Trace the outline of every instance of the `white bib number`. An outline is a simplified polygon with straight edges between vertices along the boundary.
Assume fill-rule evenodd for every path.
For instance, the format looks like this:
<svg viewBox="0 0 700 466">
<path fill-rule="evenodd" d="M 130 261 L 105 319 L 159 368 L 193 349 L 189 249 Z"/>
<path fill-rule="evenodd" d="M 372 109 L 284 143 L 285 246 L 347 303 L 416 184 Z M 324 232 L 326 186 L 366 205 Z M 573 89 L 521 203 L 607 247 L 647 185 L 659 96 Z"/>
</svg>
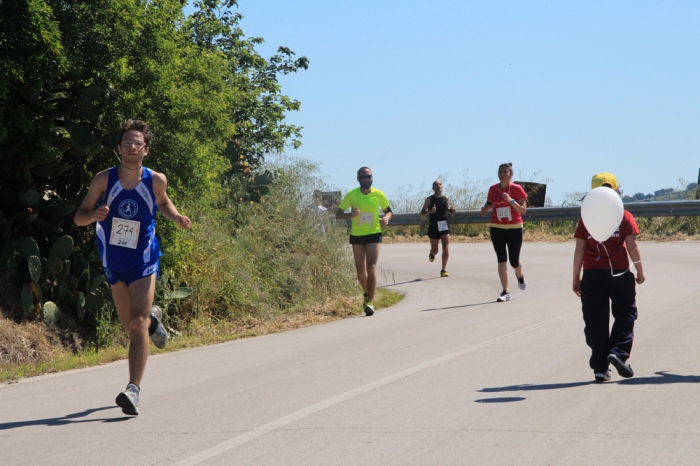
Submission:
<svg viewBox="0 0 700 466">
<path fill-rule="evenodd" d="M 508 207 L 500 207 L 496 209 L 497 218 L 501 221 L 506 218 L 508 221 L 512 221 L 511 206 L 506 206 Z"/>
<path fill-rule="evenodd" d="M 447 221 L 443 221 L 445 220 L 441 221 L 437 221 L 437 227 L 439 232 L 446 231 L 448 230 L 448 226 Z"/>
<path fill-rule="evenodd" d="M 358 225 L 361 226 L 365 224 L 369 225 L 369 227 L 373 227 L 374 214 L 372 213 L 365 213 L 361 212 L 359 215 Z"/>
<path fill-rule="evenodd" d="M 109 244 L 132 249 L 136 249 L 138 242 L 140 227 L 140 222 L 114 217 L 112 223 L 111 234 Z"/>
</svg>

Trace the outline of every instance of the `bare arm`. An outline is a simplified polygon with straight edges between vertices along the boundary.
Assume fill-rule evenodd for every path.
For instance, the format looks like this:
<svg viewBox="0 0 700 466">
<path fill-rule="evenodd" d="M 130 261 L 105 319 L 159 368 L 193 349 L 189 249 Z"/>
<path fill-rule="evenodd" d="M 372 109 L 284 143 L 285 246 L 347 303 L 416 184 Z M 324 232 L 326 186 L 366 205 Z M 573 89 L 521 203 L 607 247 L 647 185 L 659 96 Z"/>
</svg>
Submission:
<svg viewBox="0 0 700 466">
<path fill-rule="evenodd" d="M 430 213 L 434 213 L 436 211 L 436 207 L 434 205 L 433 209 L 429 209 L 430 202 L 430 198 L 427 198 L 420 212 L 420 216 L 423 217 L 430 214 Z"/>
<path fill-rule="evenodd" d="M 446 202 L 448 206 L 447 209 L 447 211 L 453 214 L 457 213 L 456 212 L 456 208 L 454 206 L 450 206 L 450 201 L 449 196 L 446 196 Z"/>
<path fill-rule="evenodd" d="M 346 213 L 343 209 L 338 208 L 335 215 L 336 220 L 345 220 L 350 219 L 356 217 L 360 213 L 359 209 L 352 208 L 350 213 Z"/>
<path fill-rule="evenodd" d="M 95 222 L 104 220 L 108 216 L 109 209 L 106 205 L 102 205 L 95 209 L 96 204 L 106 191 L 108 182 L 108 170 L 104 170 L 95 175 L 90 184 L 88 192 L 78 208 L 74 217 L 74 222 L 79 226 L 87 226 Z"/>
<path fill-rule="evenodd" d="M 384 216 L 380 219 L 380 222 L 382 226 L 387 226 L 393 215 L 393 213 L 391 210 L 390 206 L 387 206 L 387 208 L 384 212 Z"/>
<path fill-rule="evenodd" d="M 512 208 L 521 215 L 525 213 L 527 209 L 526 204 L 526 197 L 512 203 L 513 200 L 508 193 L 503 193 L 503 199 L 510 203 Z"/>
<path fill-rule="evenodd" d="M 191 227 L 191 220 L 186 216 L 181 215 L 167 195 L 167 179 L 164 174 L 153 172 L 153 190 L 156 197 L 156 203 L 164 216 L 175 223 L 181 228 L 189 231 Z"/>
<path fill-rule="evenodd" d="M 481 211 L 481 215 L 484 216 L 485 216 L 491 212 L 492 212 L 493 208 L 491 202 L 487 200 L 483 207 L 482 205 Z"/>
<path fill-rule="evenodd" d="M 643 267 L 641 260 L 641 256 L 638 245 L 636 239 L 636 235 L 630 235 L 625 237 L 625 241 L 628 253 L 634 264 L 637 274 L 636 280 L 637 284 L 641 284 L 645 282 L 645 277 Z"/>
<path fill-rule="evenodd" d="M 581 279 L 581 272 L 583 263 L 583 259 L 587 241 L 579 238 L 577 238 L 574 257 L 573 268 L 573 283 L 572 288 L 575 294 L 580 297 L 581 295 L 580 287 Z"/>
</svg>

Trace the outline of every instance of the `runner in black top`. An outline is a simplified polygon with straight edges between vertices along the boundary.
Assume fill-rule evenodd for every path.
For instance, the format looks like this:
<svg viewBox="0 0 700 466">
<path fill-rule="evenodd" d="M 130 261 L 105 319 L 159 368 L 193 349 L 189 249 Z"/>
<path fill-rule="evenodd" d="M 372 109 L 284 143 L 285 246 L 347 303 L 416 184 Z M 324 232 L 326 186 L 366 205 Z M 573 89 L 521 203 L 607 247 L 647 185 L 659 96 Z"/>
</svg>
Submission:
<svg viewBox="0 0 700 466">
<path fill-rule="evenodd" d="M 455 213 L 457 209 L 449 206 L 449 197 L 443 195 L 443 186 L 441 181 L 437 180 L 433 183 L 432 188 L 435 194 L 427 198 L 420 213 L 421 216 L 428 215 L 429 221 L 428 235 L 431 243 L 431 249 L 429 255 L 430 262 L 433 262 L 438 250 L 438 242 L 442 241 L 442 262 L 441 277 L 446 277 L 450 275 L 446 272 L 446 267 L 449 256 L 449 229 L 446 214 L 448 212 Z"/>
</svg>

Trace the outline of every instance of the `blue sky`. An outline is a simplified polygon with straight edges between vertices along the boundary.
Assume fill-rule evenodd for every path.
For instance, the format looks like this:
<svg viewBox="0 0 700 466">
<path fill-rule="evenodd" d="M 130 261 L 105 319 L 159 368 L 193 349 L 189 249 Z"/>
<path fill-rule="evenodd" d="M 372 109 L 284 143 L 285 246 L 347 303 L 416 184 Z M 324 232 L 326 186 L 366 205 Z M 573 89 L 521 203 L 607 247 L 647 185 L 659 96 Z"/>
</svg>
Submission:
<svg viewBox="0 0 700 466">
<path fill-rule="evenodd" d="M 700 2 L 590 1 L 543 2 L 535 1 L 400 1 L 240 0 L 241 26 L 246 35 L 262 37 L 267 41 L 257 49 L 267 58 L 282 44 L 310 59 L 310 69 L 281 79 L 285 94 L 302 102 L 301 111 L 290 114 L 287 121 L 304 127 L 301 149 L 292 152 L 320 163 L 329 182 L 344 191 L 357 186 L 355 171 L 365 164 L 373 169 L 375 186 L 389 194 L 401 188 L 428 186 L 440 174 L 447 174 L 450 182 L 459 183 L 466 169 L 470 180 L 495 182 L 498 164 L 513 161 L 516 177 L 528 181 L 536 171 L 540 180 L 551 179 L 546 192 L 556 205 L 566 192 L 588 190 L 592 174 L 606 170 L 616 175 L 626 195 L 679 186 L 679 178 L 696 182 L 700 165 L 700 27 Z"/>
</svg>

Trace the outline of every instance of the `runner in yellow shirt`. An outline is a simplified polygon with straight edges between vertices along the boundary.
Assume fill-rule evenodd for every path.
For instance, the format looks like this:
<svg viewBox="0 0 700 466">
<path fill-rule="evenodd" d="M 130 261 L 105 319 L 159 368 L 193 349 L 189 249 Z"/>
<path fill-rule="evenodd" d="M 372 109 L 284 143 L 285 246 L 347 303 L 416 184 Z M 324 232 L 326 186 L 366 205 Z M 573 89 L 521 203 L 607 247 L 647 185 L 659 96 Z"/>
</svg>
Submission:
<svg viewBox="0 0 700 466">
<path fill-rule="evenodd" d="M 367 167 L 363 167 L 358 170 L 357 177 L 360 187 L 350 191 L 343 198 L 336 213 L 336 220 L 343 220 L 352 219 L 350 238 L 357 271 L 357 276 L 364 292 L 364 309 L 366 316 L 372 316 L 374 312 L 373 302 L 377 284 L 376 268 L 382 237 L 382 227 L 387 226 L 393 214 L 387 200 L 383 192 L 372 187 L 372 171 Z M 379 216 L 379 207 L 386 213 L 380 220 Z M 352 208 L 350 213 L 344 213 L 348 208 Z"/>
</svg>

